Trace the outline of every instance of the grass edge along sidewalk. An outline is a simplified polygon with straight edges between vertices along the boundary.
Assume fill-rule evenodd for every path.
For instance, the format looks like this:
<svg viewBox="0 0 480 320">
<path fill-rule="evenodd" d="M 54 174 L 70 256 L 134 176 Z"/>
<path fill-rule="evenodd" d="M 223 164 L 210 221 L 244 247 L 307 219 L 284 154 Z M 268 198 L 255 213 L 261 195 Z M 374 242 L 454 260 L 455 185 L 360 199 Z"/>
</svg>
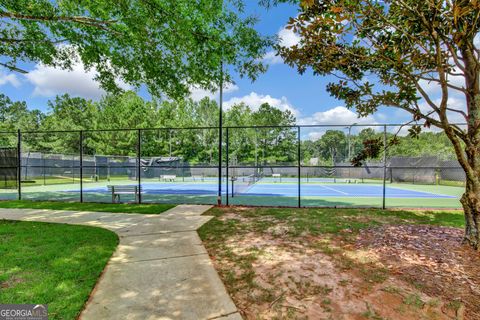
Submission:
<svg viewBox="0 0 480 320">
<path fill-rule="evenodd" d="M 67 202 L 43 201 L 13 200 L 11 201 L 0 201 L 0 208 L 25 209 L 38 209 L 61 210 L 84 211 L 109 212 L 116 213 L 127 213 L 150 214 L 159 214 L 172 208 L 176 205 L 168 204 L 121 204 L 99 203 L 89 203 Z"/>
<path fill-rule="evenodd" d="M 49 309 L 49 319 L 74 319 L 79 315 L 105 266 L 115 250 L 119 241 L 118 237 L 114 232 L 98 227 L 37 222 L 0 220 L 0 287 L 0 302 L 5 303 L 17 304 L 24 303 L 47 304 Z"/>
</svg>

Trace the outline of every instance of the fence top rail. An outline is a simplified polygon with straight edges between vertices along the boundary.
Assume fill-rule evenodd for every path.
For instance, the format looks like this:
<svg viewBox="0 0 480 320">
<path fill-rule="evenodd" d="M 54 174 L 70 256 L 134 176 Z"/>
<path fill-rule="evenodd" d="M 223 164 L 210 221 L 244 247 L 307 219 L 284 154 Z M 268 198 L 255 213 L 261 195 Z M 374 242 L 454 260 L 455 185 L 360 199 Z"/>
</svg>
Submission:
<svg viewBox="0 0 480 320">
<path fill-rule="evenodd" d="M 36 134 L 43 133 L 41 134 L 56 133 L 78 133 L 82 132 L 86 133 L 91 132 L 110 132 L 133 131 L 153 131 L 186 130 L 200 130 L 219 129 L 219 126 L 199 126 L 197 127 L 164 127 L 142 128 L 127 128 L 105 129 L 83 129 L 61 130 L 37 130 L 33 131 L 29 130 L 25 131 L 21 130 L 13 131 L 0 131 L 0 134 L 17 134 L 19 131 L 23 134 Z M 387 127 L 412 126 L 416 124 L 394 124 L 396 123 L 384 124 L 374 123 L 372 124 L 314 124 L 292 125 L 258 125 L 252 126 L 223 126 L 224 129 L 256 129 L 269 128 L 273 129 L 278 128 L 278 129 L 295 128 L 324 128 L 347 127 Z M 462 126 L 466 126 L 466 123 L 456 123 L 453 125 Z"/>
</svg>

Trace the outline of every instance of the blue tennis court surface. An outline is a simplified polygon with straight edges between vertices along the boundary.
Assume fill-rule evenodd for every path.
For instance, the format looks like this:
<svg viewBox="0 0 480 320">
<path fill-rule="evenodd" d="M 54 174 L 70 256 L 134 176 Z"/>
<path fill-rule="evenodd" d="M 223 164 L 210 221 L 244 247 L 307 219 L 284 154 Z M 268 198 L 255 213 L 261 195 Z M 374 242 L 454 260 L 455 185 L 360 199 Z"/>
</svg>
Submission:
<svg viewBox="0 0 480 320">
<path fill-rule="evenodd" d="M 380 185 L 358 184 L 311 184 L 305 183 L 301 185 L 301 196 L 316 197 L 382 197 L 384 188 Z M 142 183 L 143 194 L 188 195 L 215 195 L 218 191 L 218 184 L 214 183 L 190 183 L 173 182 L 169 183 Z M 298 197 L 298 186 L 294 184 L 272 183 L 257 183 L 245 188 L 236 189 L 236 196 L 265 196 L 294 197 Z M 386 197 L 391 198 L 457 198 L 454 196 L 446 195 L 428 192 L 386 186 Z M 108 193 L 107 187 L 100 187 L 84 188 L 84 192 L 104 193 Z M 223 194 L 226 194 L 225 185 L 222 186 Z M 231 194 L 231 186 L 229 185 L 229 194 Z"/>
</svg>

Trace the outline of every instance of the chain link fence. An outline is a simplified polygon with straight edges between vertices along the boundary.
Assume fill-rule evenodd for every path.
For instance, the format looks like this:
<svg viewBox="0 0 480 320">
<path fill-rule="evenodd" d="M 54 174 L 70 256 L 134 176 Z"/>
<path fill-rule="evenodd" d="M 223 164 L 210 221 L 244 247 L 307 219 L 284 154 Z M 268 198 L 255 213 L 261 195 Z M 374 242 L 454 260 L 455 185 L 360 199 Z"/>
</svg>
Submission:
<svg viewBox="0 0 480 320">
<path fill-rule="evenodd" d="M 223 127 L 222 132 L 222 158 L 219 162 L 219 127 L 98 130 L 46 132 L 0 132 L 0 200 L 15 199 L 100 202 L 189 203 L 240 205 L 302 207 L 396 207 L 460 208 L 459 199 L 465 188 L 465 175 L 443 133 L 429 130 L 414 139 L 402 132 L 404 127 L 393 125 L 355 125 L 345 126 L 251 126 Z M 352 166 L 351 161 L 364 147 L 364 141 L 377 140 L 382 146 L 378 156 L 365 162 L 359 167 Z M 397 144 L 390 144 L 391 138 L 398 134 Z"/>
</svg>

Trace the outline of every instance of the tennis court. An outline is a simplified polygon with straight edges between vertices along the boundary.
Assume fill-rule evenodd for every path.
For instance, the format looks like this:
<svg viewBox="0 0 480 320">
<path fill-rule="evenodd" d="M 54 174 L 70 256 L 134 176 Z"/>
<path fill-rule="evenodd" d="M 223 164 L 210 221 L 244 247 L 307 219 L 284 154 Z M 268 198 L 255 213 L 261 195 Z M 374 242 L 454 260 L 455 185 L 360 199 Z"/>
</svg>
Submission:
<svg viewBox="0 0 480 320">
<path fill-rule="evenodd" d="M 226 127 L 222 133 L 224 146 L 221 160 L 217 140 L 219 133 L 216 127 L 182 128 L 125 129 L 74 131 L 13 133 L 9 143 L 0 148 L 0 200 L 24 199 L 81 202 L 112 202 L 121 188 L 120 202 L 128 202 L 186 204 L 218 204 L 219 176 L 221 176 L 221 204 L 259 206 L 316 207 L 362 207 L 461 208 L 459 200 L 465 189 L 466 174 L 456 160 L 426 153 L 419 156 L 405 156 L 403 148 L 390 156 L 384 146 L 384 156 L 369 160 L 358 167 L 352 166 L 350 158 L 363 149 L 360 134 L 366 127 L 359 126 L 352 129 L 352 135 L 344 136 L 343 145 L 327 147 L 316 139 L 316 134 L 330 132 L 340 136 L 344 126 L 265 126 L 246 127 Z M 415 141 L 407 139 L 401 145 L 407 150 Z M 383 126 L 384 135 L 399 128 Z M 368 133 L 380 136 L 380 131 Z"/>
<path fill-rule="evenodd" d="M 354 180 L 312 179 L 301 179 L 300 190 L 297 183 L 299 179 L 287 178 L 280 182 L 270 178 L 266 178 L 253 182 L 247 182 L 240 178 L 229 180 L 228 189 L 223 178 L 222 189 L 223 200 L 225 204 L 228 196 L 228 204 L 247 205 L 290 206 L 297 206 L 300 192 L 300 198 L 301 206 L 368 206 L 372 207 L 381 206 L 383 201 L 383 184 L 376 182 L 362 183 Z M 142 183 L 142 202 L 179 203 L 198 203 L 215 204 L 217 200 L 218 188 L 218 180 L 212 177 L 196 181 L 181 179 L 167 182 L 147 180 Z M 464 188 L 451 186 L 422 185 L 393 183 L 385 186 L 385 200 L 387 205 L 393 207 L 435 207 L 456 208 L 460 207 L 459 199 Z M 38 200 L 53 199 L 68 201 L 78 201 L 81 186 L 77 183 L 23 187 L 22 194 L 24 199 Z M 137 181 L 125 180 L 117 180 L 109 182 L 83 183 L 83 197 L 85 201 L 96 202 L 111 202 L 111 193 L 108 189 L 109 185 L 133 186 L 137 185 Z M 134 202 L 136 198 L 132 195 L 122 195 L 121 202 Z M 3 193 L 0 198 L 14 198 L 16 193 Z"/>
<path fill-rule="evenodd" d="M 383 192 L 382 186 L 374 185 L 345 185 L 339 184 L 334 186 L 323 184 L 302 184 L 301 191 L 302 196 L 323 197 L 371 197 L 382 196 Z M 218 185 L 213 183 L 199 183 L 150 183 L 142 184 L 143 193 L 147 195 L 164 194 L 207 195 L 211 194 L 216 195 L 218 191 Z M 298 189 L 297 185 L 289 184 L 280 184 L 258 183 L 252 185 L 235 196 L 247 195 L 250 196 L 261 196 L 292 197 L 298 196 Z M 386 189 L 386 196 L 392 198 L 455 198 L 455 196 L 445 195 L 398 188 L 388 186 Z M 85 193 L 108 193 L 107 187 L 98 187 L 88 188 L 83 189 Z M 222 192 L 225 196 L 227 192 L 224 187 Z M 227 193 L 231 194 L 231 185 Z"/>
</svg>

